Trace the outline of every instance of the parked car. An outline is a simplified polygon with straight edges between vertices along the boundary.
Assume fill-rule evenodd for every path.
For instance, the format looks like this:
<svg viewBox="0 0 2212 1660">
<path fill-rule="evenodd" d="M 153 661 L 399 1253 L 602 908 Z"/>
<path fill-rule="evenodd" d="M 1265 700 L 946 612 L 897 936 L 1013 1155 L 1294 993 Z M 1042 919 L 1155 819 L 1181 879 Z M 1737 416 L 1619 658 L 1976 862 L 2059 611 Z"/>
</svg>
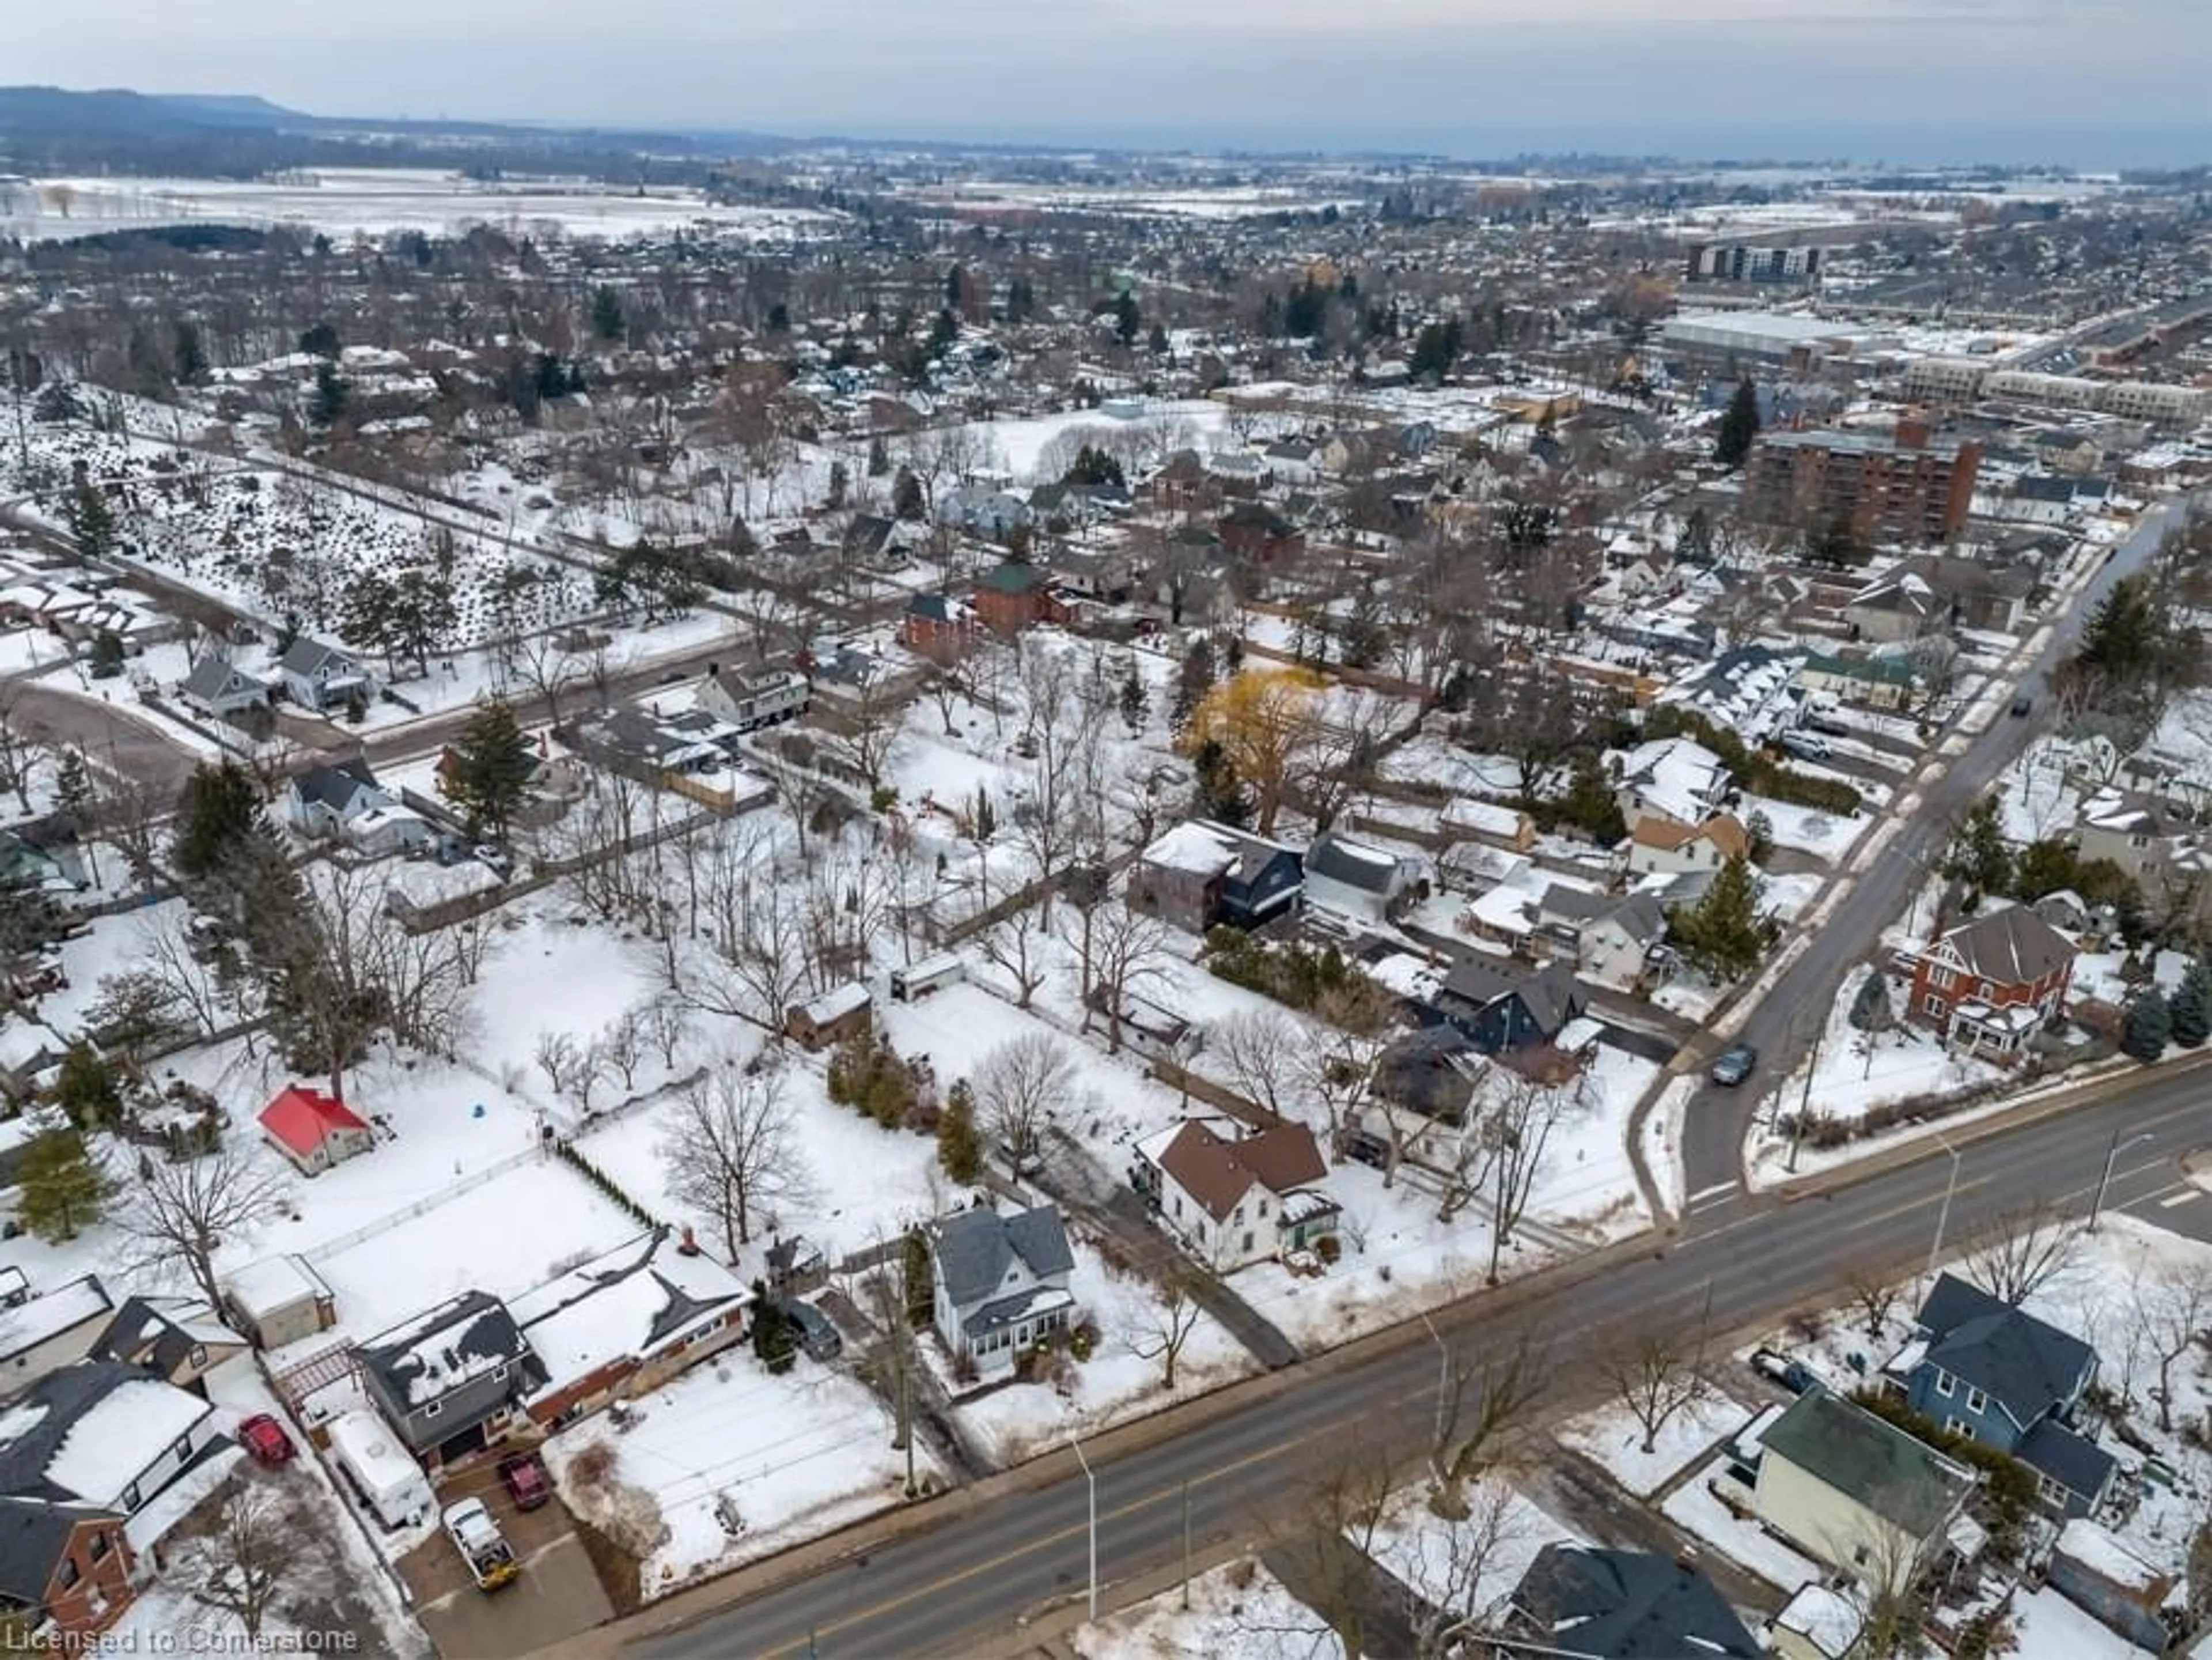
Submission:
<svg viewBox="0 0 2212 1660">
<path fill-rule="evenodd" d="M 442 1519 L 445 1531 L 467 1566 L 477 1588 L 486 1592 L 495 1591 L 514 1580 L 520 1570 L 514 1552 L 504 1539 L 482 1499 L 471 1498 L 452 1505 L 444 1511 Z"/>
<path fill-rule="evenodd" d="M 1831 752 L 1831 747 L 1826 739 L 1816 733 L 1798 729 L 1783 733 L 1779 740 L 1781 746 L 1790 754 L 1803 758 L 1817 760 L 1827 757 Z"/>
<path fill-rule="evenodd" d="M 1728 1048 L 1715 1060 L 1710 1070 L 1710 1078 L 1717 1084 L 1730 1087 L 1743 1084 L 1755 1067 L 1759 1058 L 1757 1049 L 1748 1043 L 1739 1043 Z"/>
<path fill-rule="evenodd" d="M 283 1426 L 270 1414 L 260 1414 L 246 1417 L 238 1426 L 237 1440 L 258 1462 L 269 1467 L 277 1467 L 295 1458 L 297 1449 Z"/>
<path fill-rule="evenodd" d="M 474 857 L 503 879 L 512 872 L 512 860 L 504 851 L 494 844 L 484 843 L 477 845 L 471 849 Z"/>
<path fill-rule="evenodd" d="M 527 1452 L 512 1455 L 501 1460 L 497 1467 L 498 1475 L 518 1511 L 533 1510 L 545 1505 L 551 1497 L 551 1486 L 543 1462 L 536 1453 Z"/>
<path fill-rule="evenodd" d="M 1754 1370 L 1793 1394 L 1802 1394 L 1818 1382 L 1816 1377 L 1803 1363 L 1763 1347 L 1753 1353 L 1750 1362 Z"/>
<path fill-rule="evenodd" d="M 842 1339 L 834 1325 L 817 1308 L 799 1299 L 787 1298 L 779 1300 L 779 1309 L 799 1332 L 801 1347 L 809 1358 L 821 1364 L 833 1360 L 842 1353 Z"/>
</svg>

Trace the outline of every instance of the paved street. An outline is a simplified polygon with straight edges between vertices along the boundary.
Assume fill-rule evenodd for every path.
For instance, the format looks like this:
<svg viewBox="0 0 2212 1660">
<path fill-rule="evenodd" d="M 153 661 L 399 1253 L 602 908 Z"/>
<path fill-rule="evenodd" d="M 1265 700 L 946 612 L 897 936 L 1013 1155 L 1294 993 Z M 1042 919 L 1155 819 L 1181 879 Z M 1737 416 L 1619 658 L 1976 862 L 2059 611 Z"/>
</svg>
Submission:
<svg viewBox="0 0 2212 1660">
<path fill-rule="evenodd" d="M 846 1656 L 957 1654 L 1012 1629 L 1042 1604 L 1079 1595 L 1085 1579 L 1085 1485 L 1069 1455 L 864 1529 L 831 1566 L 799 1560 L 787 1571 L 805 1576 L 673 1633 L 647 1636 L 675 1613 L 648 1614 L 622 1627 L 645 1660 L 715 1660 L 732 1655 Z M 1952 1162 L 1932 1144 L 1875 1173 L 1796 1196 L 1731 1197 L 1692 1215 L 1677 1237 L 1633 1241 L 1436 1316 L 1445 1342 L 1475 1354 L 1529 1324 L 1556 1345 L 1560 1406 L 1596 1391 L 1579 1387 L 1576 1355 L 1628 1324 L 1696 1321 L 1709 1305 L 1715 1327 L 1738 1329 L 1831 1303 L 1842 1275 L 1863 1263 L 1917 1269 L 1932 1247 Z M 1174 1566 L 1182 1548 L 1186 1491 L 1195 1541 L 1232 1536 L 1264 1542 L 1266 1522 L 1298 1515 L 1297 1495 L 1344 1460 L 1370 1456 L 1382 1439 L 1418 1450 L 1435 1408 L 1436 1351 L 1419 1325 L 1391 1332 L 1086 1445 L 1098 1479 L 1101 1575 L 1109 1582 Z M 2085 1210 L 2113 1137 L 2147 1130 L 2157 1139 L 2121 1157 L 2107 1202 L 2166 1222 L 2185 1188 L 2179 1164 L 2209 1134 L 2201 1070 L 2122 1079 L 2108 1097 L 1974 1140 L 1966 1127 L 1947 1227 L 1953 1245 L 2031 1195 Z"/>
<path fill-rule="evenodd" d="M 1899 915 L 1924 873 L 1914 859 L 1933 860 L 1944 846 L 1949 826 L 1972 806 L 2051 718 L 2045 679 L 2070 647 L 2091 610 L 2119 578 L 2142 565 L 2189 503 L 2169 502 L 2148 514 L 2132 537 L 2098 571 L 2018 684 L 2037 700 L 2034 715 L 2023 721 L 2000 714 L 1961 755 L 1950 758 L 1908 814 L 1911 821 L 1896 842 L 1861 874 L 1831 916 L 1810 933 L 1802 955 L 1753 1010 L 1736 1038 L 1754 1044 L 1762 1055 L 1759 1072 L 1750 1085 L 1733 1091 L 1705 1086 L 1688 1103 L 1684 1131 L 1685 1191 L 1693 1195 L 1739 1180 L 1745 1136 L 1770 1087 L 1796 1067 L 1850 972 L 1869 959 L 1882 931 Z"/>
<path fill-rule="evenodd" d="M 18 678 L 7 688 L 10 721 L 27 738 L 58 747 L 81 747 L 93 765 L 117 775 L 154 783 L 166 800 L 175 794 L 199 758 L 155 724 L 64 681 Z"/>
</svg>

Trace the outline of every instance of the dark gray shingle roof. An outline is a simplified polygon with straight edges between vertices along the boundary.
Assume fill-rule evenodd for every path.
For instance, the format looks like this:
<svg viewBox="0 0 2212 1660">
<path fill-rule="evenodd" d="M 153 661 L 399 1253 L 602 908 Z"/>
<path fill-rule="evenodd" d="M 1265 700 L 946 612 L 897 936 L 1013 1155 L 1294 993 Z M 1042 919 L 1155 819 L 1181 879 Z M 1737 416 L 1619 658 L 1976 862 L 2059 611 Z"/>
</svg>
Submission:
<svg viewBox="0 0 2212 1660">
<path fill-rule="evenodd" d="M 933 1227 L 933 1248 L 948 1295 L 955 1305 L 966 1306 L 991 1293 L 1003 1283 L 1009 1268 L 1017 1257 L 1038 1278 L 1073 1270 L 1073 1257 L 1057 1207 L 1048 1203 L 1007 1217 L 985 1207 L 972 1207 L 940 1219 Z"/>
<path fill-rule="evenodd" d="M 1705 1655 L 1754 1660 L 1763 1651 L 1703 1572 L 1658 1554 L 1551 1543 L 1540 1551 L 1513 1595 L 1513 1605 L 1559 1650 L 1594 1660 L 1680 1660 L 1683 1656 Z"/>
<path fill-rule="evenodd" d="M 1923 1304 L 1917 1323 L 1931 1336 L 1926 1360 L 1990 1395 L 2024 1427 L 2075 1397 L 2084 1374 L 2096 1365 L 2096 1353 L 2088 1344 L 1946 1273 Z"/>
</svg>

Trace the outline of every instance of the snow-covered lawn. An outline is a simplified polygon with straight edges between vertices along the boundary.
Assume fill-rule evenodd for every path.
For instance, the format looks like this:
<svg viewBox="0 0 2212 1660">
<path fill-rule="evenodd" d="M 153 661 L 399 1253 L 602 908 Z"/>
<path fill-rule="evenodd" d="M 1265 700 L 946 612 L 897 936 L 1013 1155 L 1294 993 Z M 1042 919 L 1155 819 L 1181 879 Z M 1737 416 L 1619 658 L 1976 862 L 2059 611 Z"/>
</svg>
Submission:
<svg viewBox="0 0 2212 1660">
<path fill-rule="evenodd" d="M 1425 1483 L 1418 1483 L 1394 1496 L 1388 1511 L 1367 1542 L 1371 1558 L 1416 1595 L 1435 1604 L 1470 1610 L 1487 1610 L 1511 1594 L 1546 1545 L 1588 1542 L 1527 1497 L 1493 1476 L 1471 1487 L 1466 1495 L 1468 1515 L 1464 1519 L 1440 1518 L 1429 1505 Z"/>
<path fill-rule="evenodd" d="M 2008 1606 L 2007 1615 L 2014 1642 L 2006 1651 L 2014 1660 L 2130 1660 L 2146 1654 L 2056 1590 L 2047 1586 L 2033 1592 L 2016 1592 Z"/>
<path fill-rule="evenodd" d="M 888 1412 L 866 1389 L 842 1373 L 800 1356 L 785 1376 L 770 1376 L 743 1346 L 720 1353 L 673 1383 L 631 1402 L 636 1425 L 618 1434 L 601 1418 L 588 1419 L 548 1443 L 548 1465 L 565 1484 L 570 1462 L 583 1448 L 601 1442 L 614 1450 L 616 1479 L 650 1495 L 670 1535 L 645 1563 L 641 1573 L 647 1595 L 660 1595 L 692 1578 L 758 1559 L 900 1502 L 907 1454 L 890 1446 L 896 1426 Z M 732 1540 L 714 1514 L 715 1500 L 726 1492 L 737 1504 L 744 1528 Z M 919 1441 L 915 1450 L 916 1481 L 941 1486 L 942 1475 Z"/>
<path fill-rule="evenodd" d="M 1323 1618 L 1296 1600 L 1256 1560 L 1230 1564 L 1192 1578 L 1187 1610 L 1182 1589 L 1162 1593 L 1118 1614 L 1078 1628 L 1064 1640 L 1082 1660 L 1281 1660 L 1288 1653 L 1304 1660 L 1340 1660 L 1345 1650 Z"/>
<path fill-rule="evenodd" d="M 1700 1395 L 1662 1425 L 1650 1452 L 1644 1450 L 1644 1430 L 1626 1408 L 1617 1403 L 1569 1420 L 1556 1434 L 1561 1444 L 1581 1451 L 1604 1468 L 1628 1491 L 1640 1498 L 1652 1494 L 1721 1440 L 1739 1432 L 1753 1414 L 1739 1402 L 1717 1391 Z"/>
<path fill-rule="evenodd" d="M 1212 1316 L 1198 1312 L 1179 1356 L 1176 1390 L 1171 1395 L 1163 1389 L 1164 1366 L 1157 1353 L 1167 1324 L 1152 1288 L 1142 1281 L 1114 1273 L 1103 1264 L 1095 1250 L 1078 1242 L 1070 1288 L 1100 1332 L 1099 1346 L 1090 1359 L 1073 1367 L 1070 1391 L 1065 1397 L 1046 1383 L 1015 1383 L 955 1407 L 961 1419 L 1000 1466 L 1008 1466 L 1062 1440 L 1068 1430 L 1085 1434 L 1161 1409 L 1253 1371 L 1257 1363 Z"/>
<path fill-rule="evenodd" d="M 1948 1051 L 1930 1030 L 1905 1023 L 1898 1005 L 1903 994 L 1893 986 L 1887 988 L 1895 1025 L 1872 1036 L 1852 1026 L 1848 1017 L 1868 976 L 1882 970 L 1872 967 L 1847 979 L 1830 1010 L 1824 1029 L 1808 1095 L 1803 1067 L 1775 1086 L 1778 1112 L 1793 1116 L 1808 1098 L 1814 1117 L 1855 1123 L 1876 1106 L 1928 1096 L 1948 1095 L 2003 1077 L 2002 1067 L 1965 1053 Z"/>
<path fill-rule="evenodd" d="M 1724 1465 L 1726 1459 L 1717 1459 L 1702 1468 L 1665 1499 L 1660 1508 L 1663 1515 L 1737 1565 L 1788 1594 L 1807 1583 L 1824 1579 L 1829 1570 L 1803 1556 L 1765 1530 L 1755 1520 L 1737 1518 L 1708 1488 L 1707 1481 Z"/>
<path fill-rule="evenodd" d="M 1764 814 L 1770 824 L 1775 845 L 1816 854 L 1840 865 L 1855 842 L 1876 820 L 1865 811 L 1850 817 L 1784 803 L 1747 794 L 1736 811 L 1747 823 L 1753 813 Z M 1870 803 L 1883 792 L 1861 780 L 1851 781 Z"/>
</svg>

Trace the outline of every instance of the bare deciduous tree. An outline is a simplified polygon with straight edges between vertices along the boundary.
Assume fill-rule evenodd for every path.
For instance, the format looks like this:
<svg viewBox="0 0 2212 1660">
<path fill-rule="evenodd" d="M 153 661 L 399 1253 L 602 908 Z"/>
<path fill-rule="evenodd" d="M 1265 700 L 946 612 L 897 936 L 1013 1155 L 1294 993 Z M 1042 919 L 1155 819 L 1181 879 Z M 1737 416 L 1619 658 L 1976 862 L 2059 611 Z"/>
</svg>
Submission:
<svg viewBox="0 0 2212 1660">
<path fill-rule="evenodd" d="M 2079 1236 L 2076 1224 L 2048 1206 L 2031 1205 L 2000 1212 L 1968 1233 L 1962 1265 L 1966 1278 L 2005 1304 L 2015 1307 L 2069 1267 Z"/>
<path fill-rule="evenodd" d="M 1905 1292 L 1905 1282 L 1896 1274 L 1875 1266 L 1863 1266 L 1852 1270 L 1845 1278 L 1844 1286 L 1853 1305 L 1863 1320 L 1866 1335 L 1871 1340 L 1881 1340 L 1888 1320 Z"/>
<path fill-rule="evenodd" d="M 1028 1009 L 1047 976 L 1046 946 L 1051 936 L 1040 908 L 1023 904 L 987 932 L 981 941 L 982 953 L 986 959 L 1004 970 L 1014 983 L 1016 1008 Z"/>
<path fill-rule="evenodd" d="M 307 1558 L 300 1548 L 304 1523 L 298 1503 L 272 1477 L 249 1475 L 234 1481 L 223 1494 L 212 1527 L 189 1541 L 179 1554 L 178 1572 L 196 1602 L 235 1617 L 248 1639 L 257 1639 L 279 1598 Z"/>
<path fill-rule="evenodd" d="M 2172 1431 L 2173 1369 L 2201 1341 L 2212 1321 L 2212 1282 L 2185 1267 L 2162 1268 L 2139 1277 L 2131 1287 L 2130 1314 L 2156 1368 L 2158 1420 L 2161 1432 Z"/>
<path fill-rule="evenodd" d="M 1181 1264 L 1171 1265 L 1151 1294 L 1140 1298 L 1139 1308 L 1124 1335 L 1133 1352 L 1143 1359 L 1160 1360 L 1163 1366 L 1162 1389 L 1172 1392 L 1176 1387 L 1178 1363 L 1187 1344 L 1198 1327 L 1202 1313 L 1189 1270 Z"/>
<path fill-rule="evenodd" d="M 750 1242 L 756 1216 L 767 1206 L 797 1201 L 808 1189 L 807 1170 L 780 1078 L 773 1068 L 755 1071 L 726 1058 L 682 1095 L 662 1146 L 673 1197 L 709 1216 L 720 1231 L 727 1260 L 736 1262 L 741 1246 Z"/>
<path fill-rule="evenodd" d="M 1492 1211 L 1492 1240 L 1488 1280 L 1494 1286 L 1499 1279 L 1503 1249 L 1523 1216 L 1553 1134 L 1559 1126 L 1589 1110 L 1587 1073 L 1578 1073 L 1568 1082 L 1551 1085 L 1498 1066 L 1488 1073 L 1489 1094 L 1478 1131 L 1486 1147 L 1489 1164 L 1488 1191 Z"/>
<path fill-rule="evenodd" d="M 970 1080 L 981 1117 L 988 1132 L 998 1140 L 1016 1173 L 1038 1151 L 1045 1126 L 1055 1105 L 1069 1098 L 1077 1075 L 1062 1043 L 1049 1033 L 1040 1031 L 1003 1041 L 979 1060 Z"/>
<path fill-rule="evenodd" d="M 210 1305 L 221 1306 L 221 1289 L 213 1268 L 214 1254 L 235 1235 L 250 1231 L 275 1213 L 288 1183 L 282 1175 L 225 1144 L 200 1158 L 175 1161 L 148 1156 L 140 1165 L 137 1182 L 129 1184 L 114 1220 L 122 1237 L 125 1270 L 156 1281 L 173 1280 L 181 1273 Z"/>
<path fill-rule="evenodd" d="M 1529 1328 L 1523 1328 L 1510 1336 L 1484 1347 L 1480 1359 L 1470 1360 L 1454 1350 L 1449 1356 L 1431 1447 L 1432 1505 L 1441 1516 L 1465 1514 L 1468 1488 L 1501 1460 L 1508 1440 L 1552 1387 L 1550 1355 Z"/>
<path fill-rule="evenodd" d="M 1297 1103 L 1307 1077 L 1307 1035 L 1298 1024 L 1279 1009 L 1270 1007 L 1235 1012 L 1215 1025 L 1208 1035 L 1206 1052 L 1231 1085 L 1252 1102 L 1276 1117 L 1284 1117 Z"/>
<path fill-rule="evenodd" d="M 1132 999 L 1164 979 L 1166 972 L 1167 932 L 1160 920 L 1117 903 L 1097 907 L 1095 915 L 1086 914 L 1084 942 L 1086 982 L 1109 1026 L 1109 1053 L 1119 1053 L 1121 1045 L 1123 1014 Z M 1086 999 L 1086 1030 L 1092 1000 Z"/>
<path fill-rule="evenodd" d="M 1700 1397 L 1705 1389 L 1698 1371 L 1698 1346 L 1669 1328 L 1646 1328 L 1632 1337 L 1624 1333 L 1601 1353 L 1600 1374 L 1613 1398 L 1628 1411 L 1643 1432 L 1642 1451 L 1648 1455 L 1655 1450 L 1657 1436 L 1671 1420 Z"/>
</svg>

